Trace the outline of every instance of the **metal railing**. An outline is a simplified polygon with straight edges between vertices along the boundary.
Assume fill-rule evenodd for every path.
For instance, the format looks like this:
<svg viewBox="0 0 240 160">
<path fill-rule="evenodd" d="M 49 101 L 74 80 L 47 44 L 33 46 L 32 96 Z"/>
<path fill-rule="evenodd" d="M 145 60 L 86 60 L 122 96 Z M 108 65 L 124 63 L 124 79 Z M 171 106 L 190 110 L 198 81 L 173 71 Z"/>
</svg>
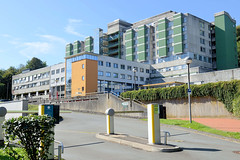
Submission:
<svg viewBox="0 0 240 160">
<path fill-rule="evenodd" d="M 55 140 L 54 141 L 54 142 L 59 144 L 58 147 L 58 160 L 61 160 L 61 156 L 63 152 L 64 154 L 64 146 L 62 142 Z"/>
</svg>

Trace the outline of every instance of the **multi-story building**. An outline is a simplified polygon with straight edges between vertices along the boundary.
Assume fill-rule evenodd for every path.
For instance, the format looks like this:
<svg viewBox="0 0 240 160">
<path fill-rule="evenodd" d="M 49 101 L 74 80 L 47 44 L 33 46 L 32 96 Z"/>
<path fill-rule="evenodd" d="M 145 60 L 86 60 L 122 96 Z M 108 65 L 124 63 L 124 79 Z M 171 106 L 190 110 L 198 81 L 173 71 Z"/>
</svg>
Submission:
<svg viewBox="0 0 240 160">
<path fill-rule="evenodd" d="M 132 89 L 137 86 L 145 84 L 146 81 L 149 80 L 150 74 L 150 65 L 141 63 L 124 60 L 92 53 L 85 52 L 66 57 L 66 97 L 84 96 L 88 93 L 108 91 L 116 92 L 114 93 L 118 94 L 125 90 Z"/>
<path fill-rule="evenodd" d="M 61 96 L 63 97 L 65 93 L 65 63 L 60 63 L 55 65 L 31 71 L 30 70 L 26 70 L 19 74 L 12 77 L 12 94 L 14 99 L 33 98 L 31 97 L 38 98 L 57 98 Z"/>
<path fill-rule="evenodd" d="M 184 59 L 190 56 L 193 60 L 191 66 L 191 75 L 216 70 L 232 69 L 238 67 L 237 58 L 236 35 L 236 22 L 226 11 L 216 13 L 214 22 L 209 22 L 188 13 L 184 14 L 170 11 L 145 19 L 135 23 L 131 23 L 118 19 L 108 24 L 108 29 L 106 34 L 102 29 L 98 28 L 94 37 L 89 36 L 83 41 L 77 41 L 66 45 L 65 63 L 60 64 L 21 74 L 13 77 L 13 93 L 15 97 L 21 97 L 42 96 L 54 98 L 65 95 L 67 97 L 84 96 L 89 93 L 107 91 L 112 91 L 118 94 L 126 90 L 136 88 L 140 85 L 167 82 L 171 79 L 173 80 L 178 79 L 182 81 L 183 77 L 187 74 L 187 66 Z M 194 81 L 199 84 L 205 82 L 198 80 Z"/>
</svg>

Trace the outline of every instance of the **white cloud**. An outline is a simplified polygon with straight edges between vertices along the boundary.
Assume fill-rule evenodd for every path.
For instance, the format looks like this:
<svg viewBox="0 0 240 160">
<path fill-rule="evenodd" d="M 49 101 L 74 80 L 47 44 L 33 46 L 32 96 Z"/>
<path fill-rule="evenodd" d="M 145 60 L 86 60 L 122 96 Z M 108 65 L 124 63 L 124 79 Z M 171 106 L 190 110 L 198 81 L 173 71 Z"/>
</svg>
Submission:
<svg viewBox="0 0 240 160">
<path fill-rule="evenodd" d="M 63 38 L 52 35 L 40 35 L 40 37 L 44 38 L 51 42 L 56 42 L 64 44 L 65 44 L 68 42 Z"/>
<path fill-rule="evenodd" d="M 45 42 L 24 42 L 26 43 L 22 43 L 21 46 L 23 49 L 19 51 L 19 53 L 28 58 L 33 58 L 31 57 L 39 55 L 43 54 L 47 54 L 51 51 L 52 47 L 53 46 L 49 43 Z"/>
<path fill-rule="evenodd" d="M 8 38 L 12 36 L 8 34 L 7 34 L 1 34 L 1 38 L 2 37 Z"/>
<path fill-rule="evenodd" d="M 78 19 L 68 19 L 68 25 L 64 28 L 67 33 L 81 37 L 85 38 L 86 36 L 76 31 L 77 28 L 82 25 L 82 20 Z"/>
</svg>

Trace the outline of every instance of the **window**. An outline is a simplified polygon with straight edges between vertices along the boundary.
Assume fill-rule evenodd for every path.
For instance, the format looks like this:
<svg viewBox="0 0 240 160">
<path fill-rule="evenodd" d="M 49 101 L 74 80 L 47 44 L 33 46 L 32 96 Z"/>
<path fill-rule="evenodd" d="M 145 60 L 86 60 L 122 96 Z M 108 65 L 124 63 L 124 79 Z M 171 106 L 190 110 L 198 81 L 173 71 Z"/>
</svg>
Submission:
<svg viewBox="0 0 240 160">
<path fill-rule="evenodd" d="M 194 54 L 194 59 L 197 59 L 197 54 Z"/>
<path fill-rule="evenodd" d="M 204 26 L 204 22 L 199 22 L 200 26 L 200 28 L 206 28 Z"/>
<path fill-rule="evenodd" d="M 208 32 L 208 37 L 211 38 L 211 34 L 209 33 Z"/>
<path fill-rule="evenodd" d="M 144 68 L 140 68 L 140 72 L 144 72 Z"/>
<path fill-rule="evenodd" d="M 167 44 L 173 43 L 173 38 L 169 38 L 171 39 L 167 39 Z"/>
<path fill-rule="evenodd" d="M 61 68 L 61 72 L 64 72 L 65 70 L 65 68 Z"/>
<path fill-rule="evenodd" d="M 207 57 L 204 57 L 204 62 L 207 62 Z"/>
<path fill-rule="evenodd" d="M 84 76 L 82 76 L 82 80 L 84 81 Z"/>
<path fill-rule="evenodd" d="M 169 36 L 173 34 L 173 30 L 169 30 L 167 33 L 167 36 Z"/>
<path fill-rule="evenodd" d="M 203 56 L 199 55 L 199 60 L 202 61 L 202 57 Z"/>
<path fill-rule="evenodd" d="M 132 80 L 132 76 L 131 75 L 127 75 L 127 79 L 130 80 Z"/>
<path fill-rule="evenodd" d="M 136 76 L 134 77 L 135 81 L 138 81 L 138 76 Z"/>
<path fill-rule="evenodd" d="M 205 44 L 205 39 L 200 38 L 200 42 L 201 44 Z"/>
<path fill-rule="evenodd" d="M 103 66 L 103 61 L 98 61 L 98 65 L 100 66 Z"/>
<path fill-rule="evenodd" d="M 57 69 L 56 72 L 56 74 L 60 73 L 60 69 Z"/>
<path fill-rule="evenodd" d="M 149 69 L 146 69 L 146 73 L 149 73 L 150 72 Z"/>
<path fill-rule="evenodd" d="M 65 78 L 63 77 L 61 77 L 61 82 L 64 82 Z"/>
<path fill-rule="evenodd" d="M 106 62 L 106 67 L 111 67 L 111 62 Z"/>
<path fill-rule="evenodd" d="M 110 72 L 106 72 L 106 77 L 111 77 L 111 73 Z"/>
<path fill-rule="evenodd" d="M 187 39 L 187 35 L 185 33 L 183 36 L 183 40 L 186 40 Z"/>
<path fill-rule="evenodd" d="M 183 22 L 184 23 L 188 22 L 187 21 L 187 17 L 184 17 Z"/>
<path fill-rule="evenodd" d="M 168 27 L 172 27 L 173 26 L 173 22 L 171 21 L 168 22 Z"/>
<path fill-rule="evenodd" d="M 127 66 L 127 70 L 130 70 L 131 72 L 132 68 L 131 66 Z"/>
<path fill-rule="evenodd" d="M 82 91 L 84 91 L 84 87 L 82 87 Z"/>
<path fill-rule="evenodd" d="M 84 64 L 82 64 L 82 69 L 84 69 Z"/>
<path fill-rule="evenodd" d="M 172 47 L 167 47 L 168 52 L 172 52 L 173 51 L 173 47 L 171 46 Z"/>
<path fill-rule="evenodd" d="M 59 81 L 59 78 L 56 78 L 56 83 L 60 82 Z"/>
<path fill-rule="evenodd" d="M 200 47 L 200 51 L 202 52 L 206 52 L 206 49 L 204 47 Z"/>
<path fill-rule="evenodd" d="M 208 59 L 208 63 L 212 63 L 212 60 L 209 56 Z"/>
<path fill-rule="evenodd" d="M 121 79 L 125 79 L 125 74 L 121 74 L 120 77 Z"/>
<path fill-rule="evenodd" d="M 188 49 L 186 48 L 188 47 L 186 43 L 184 43 L 183 47 L 184 45 L 184 49 Z"/>
<path fill-rule="evenodd" d="M 52 70 L 51 73 L 53 76 L 55 74 L 55 70 Z"/>
<path fill-rule="evenodd" d="M 138 72 L 138 67 L 134 67 L 135 71 Z"/>
<path fill-rule="evenodd" d="M 212 52 L 210 48 L 209 50 L 209 54 L 212 54 Z"/>
<path fill-rule="evenodd" d="M 183 26 L 182 29 L 183 32 L 187 30 L 187 27 L 185 26 Z"/>
<path fill-rule="evenodd" d="M 152 74 L 155 74 L 156 73 L 156 69 L 153 69 L 152 72 Z"/>
<path fill-rule="evenodd" d="M 118 68 L 118 64 L 116 63 L 115 62 L 113 66 L 115 67 L 113 68 Z"/>
<path fill-rule="evenodd" d="M 103 76 L 103 71 L 98 71 L 98 76 Z"/>
<path fill-rule="evenodd" d="M 118 78 L 118 73 L 113 73 L 113 77 L 115 78 Z"/>
<path fill-rule="evenodd" d="M 121 66 L 121 69 L 125 70 L 125 65 L 121 64 L 120 68 Z"/>
<path fill-rule="evenodd" d="M 144 77 L 140 77 L 140 81 L 144 81 Z"/>
<path fill-rule="evenodd" d="M 203 36 L 204 36 L 204 31 L 200 30 L 200 35 Z"/>
</svg>

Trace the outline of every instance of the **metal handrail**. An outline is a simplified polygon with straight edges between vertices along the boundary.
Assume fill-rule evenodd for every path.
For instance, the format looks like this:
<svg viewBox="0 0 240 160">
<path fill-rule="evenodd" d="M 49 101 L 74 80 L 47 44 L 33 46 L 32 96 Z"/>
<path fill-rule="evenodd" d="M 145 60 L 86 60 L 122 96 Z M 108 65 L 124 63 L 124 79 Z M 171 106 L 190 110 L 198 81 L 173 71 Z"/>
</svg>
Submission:
<svg viewBox="0 0 240 160">
<path fill-rule="evenodd" d="M 58 147 L 58 160 L 61 160 L 61 154 L 64 153 L 64 146 L 62 142 L 55 140 L 54 141 L 54 142 L 59 144 Z"/>
</svg>

